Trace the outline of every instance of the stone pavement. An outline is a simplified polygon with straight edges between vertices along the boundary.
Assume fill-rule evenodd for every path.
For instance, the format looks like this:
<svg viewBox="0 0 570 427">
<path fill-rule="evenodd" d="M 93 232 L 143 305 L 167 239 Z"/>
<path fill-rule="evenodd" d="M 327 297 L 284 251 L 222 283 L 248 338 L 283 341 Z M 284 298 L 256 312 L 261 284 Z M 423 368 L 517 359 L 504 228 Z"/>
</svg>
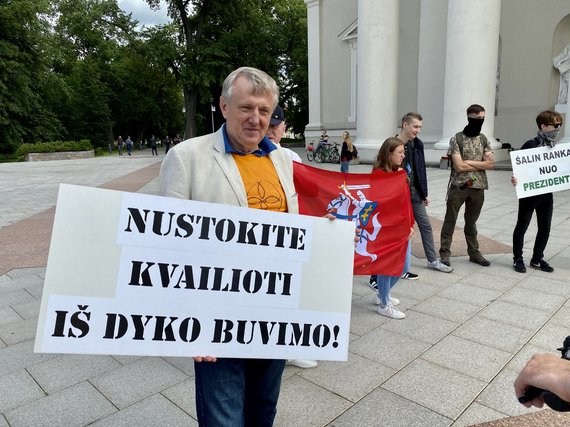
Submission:
<svg viewBox="0 0 570 427">
<path fill-rule="evenodd" d="M 570 191 L 556 194 L 552 233 L 546 255 L 556 272 L 549 274 L 532 270 L 523 275 L 512 271 L 511 238 L 518 206 L 508 170 L 489 171 L 490 189 L 477 228 L 487 244 L 485 254 L 493 263 L 488 269 L 468 262 L 466 255 L 451 258 L 455 271 L 449 275 L 427 269 L 417 234 L 411 271 L 420 275 L 419 281 L 399 281 L 393 292 L 401 301 L 408 318 L 394 321 L 376 314 L 373 293 L 367 285 L 368 277 L 354 276 L 350 350 L 348 362 L 320 362 L 316 369 L 285 368 L 276 426 L 464 426 L 498 420 L 484 426 L 569 425 L 570 419 L 563 414 L 525 409 L 514 397 L 512 383 L 525 361 L 535 352 L 554 352 L 568 334 L 570 318 L 570 246 Z M 35 354 L 32 350 L 45 272 L 54 207 L 60 182 L 156 194 L 159 159 L 150 157 L 144 152 L 135 156 L 31 163 L 0 164 L 1 194 L 0 219 L 0 426 L 116 426 L 195 425 L 193 368 L 191 360 L 182 358 Z M 434 168 L 428 170 L 431 202 L 428 210 L 436 229 L 443 218 L 448 171 Z M 534 223 L 528 231 L 525 253 L 529 254 L 536 229 Z M 453 254 L 461 254 L 462 232 L 456 231 Z M 370 165 L 353 165 L 350 172 L 368 172 Z M 326 164 L 319 167 L 336 170 L 339 166 Z"/>
</svg>

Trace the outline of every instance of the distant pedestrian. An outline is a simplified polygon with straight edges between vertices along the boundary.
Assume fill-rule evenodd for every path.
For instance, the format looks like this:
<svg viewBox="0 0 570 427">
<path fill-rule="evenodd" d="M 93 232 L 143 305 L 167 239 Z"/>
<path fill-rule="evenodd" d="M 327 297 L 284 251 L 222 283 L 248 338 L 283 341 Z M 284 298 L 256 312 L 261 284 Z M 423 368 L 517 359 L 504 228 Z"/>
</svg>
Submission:
<svg viewBox="0 0 570 427">
<path fill-rule="evenodd" d="M 157 148 L 157 140 L 155 136 L 153 134 L 150 139 L 150 144 L 153 157 L 155 155 L 159 156 L 158 155 Z"/>
<path fill-rule="evenodd" d="M 344 173 L 349 173 L 349 165 L 353 158 L 356 158 L 356 154 L 354 145 L 348 131 L 343 131 L 343 142 L 341 152 L 341 167 L 340 171 Z"/>
<path fill-rule="evenodd" d="M 127 150 L 128 156 L 131 156 L 133 147 L 133 142 L 130 137 L 131 136 L 128 136 L 125 142 Z"/>
<path fill-rule="evenodd" d="M 165 154 L 167 154 L 169 150 L 171 145 L 171 141 L 168 135 L 166 135 L 163 141 L 163 144 L 165 148 Z"/>
<path fill-rule="evenodd" d="M 119 136 L 117 141 L 117 145 L 120 157 L 121 156 L 123 155 L 122 151 L 123 151 L 124 142 L 122 138 L 122 136 Z"/>
</svg>

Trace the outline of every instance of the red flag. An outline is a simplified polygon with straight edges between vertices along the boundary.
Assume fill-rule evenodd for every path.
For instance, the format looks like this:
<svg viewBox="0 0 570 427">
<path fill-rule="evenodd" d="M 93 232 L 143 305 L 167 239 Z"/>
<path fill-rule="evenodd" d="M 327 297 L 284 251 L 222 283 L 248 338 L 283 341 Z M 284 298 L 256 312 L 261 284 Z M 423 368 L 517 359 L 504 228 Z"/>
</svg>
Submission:
<svg viewBox="0 0 570 427">
<path fill-rule="evenodd" d="M 356 222 L 359 229 L 358 235 L 359 239 L 355 246 L 354 275 L 363 275 L 378 274 L 394 276 L 400 276 L 402 272 L 410 229 L 413 224 L 413 217 L 409 189 L 404 171 L 391 173 L 375 170 L 370 174 L 347 174 L 323 170 L 299 163 L 294 162 L 294 180 L 299 199 L 300 214 L 319 216 L 331 213 L 340 219 Z"/>
</svg>

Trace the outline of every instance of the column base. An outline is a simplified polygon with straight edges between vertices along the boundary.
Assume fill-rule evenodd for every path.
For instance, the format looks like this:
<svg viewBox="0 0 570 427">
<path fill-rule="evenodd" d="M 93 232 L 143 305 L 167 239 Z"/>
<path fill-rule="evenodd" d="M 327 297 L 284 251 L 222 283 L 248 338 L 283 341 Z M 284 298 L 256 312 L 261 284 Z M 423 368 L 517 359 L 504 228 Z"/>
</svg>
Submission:
<svg viewBox="0 0 570 427">
<path fill-rule="evenodd" d="M 359 161 L 362 163 L 374 163 L 378 154 L 378 152 L 382 144 L 385 139 L 364 139 L 358 138 L 354 141 L 354 145 L 357 147 L 359 155 Z"/>
</svg>

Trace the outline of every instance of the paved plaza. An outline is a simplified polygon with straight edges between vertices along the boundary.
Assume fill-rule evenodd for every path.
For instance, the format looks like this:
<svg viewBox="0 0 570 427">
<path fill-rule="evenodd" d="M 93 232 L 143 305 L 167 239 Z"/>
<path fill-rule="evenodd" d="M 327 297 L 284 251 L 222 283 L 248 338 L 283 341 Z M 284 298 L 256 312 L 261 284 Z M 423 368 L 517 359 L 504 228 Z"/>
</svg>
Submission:
<svg viewBox="0 0 570 427">
<path fill-rule="evenodd" d="M 420 275 L 419 281 L 400 280 L 392 293 L 400 299 L 407 316 L 405 320 L 392 320 L 377 314 L 373 292 L 368 286 L 368 277 L 354 276 L 349 355 L 348 362 L 320 362 L 316 369 L 286 368 L 275 426 L 468 426 L 493 421 L 493 426 L 548 425 L 570 425 L 570 418 L 550 411 L 528 410 L 518 403 L 511 387 L 517 373 L 534 352 L 554 352 L 570 331 L 570 191 L 555 194 L 554 217 L 546 257 L 555 270 L 552 274 L 531 270 L 521 275 L 512 269 L 511 239 L 517 212 L 516 194 L 510 182 L 511 171 L 506 168 L 488 172 L 490 186 L 478 225 L 484 254 L 492 263 L 489 268 L 470 263 L 463 249 L 463 230 L 456 230 L 451 261 L 455 271 L 446 274 L 427 269 L 418 232 L 415 237 L 411 271 Z M 193 361 L 187 358 L 36 354 L 32 351 L 47 261 L 50 234 L 59 183 L 65 183 L 157 194 L 157 175 L 163 155 L 152 157 L 145 151 L 132 156 L 29 163 L 0 164 L 0 308 L 0 426 L 197 426 L 194 404 Z M 429 214 L 433 219 L 435 237 L 439 240 L 439 228 L 445 212 L 445 194 L 450 171 L 433 167 L 428 169 L 430 196 Z M 525 253 L 527 266 L 536 230 L 534 221 L 526 235 Z M 350 172 L 370 172 L 370 165 L 352 165 Z M 318 166 L 336 171 L 340 166 L 327 164 Z M 464 225 L 460 216 L 457 227 Z"/>
</svg>

